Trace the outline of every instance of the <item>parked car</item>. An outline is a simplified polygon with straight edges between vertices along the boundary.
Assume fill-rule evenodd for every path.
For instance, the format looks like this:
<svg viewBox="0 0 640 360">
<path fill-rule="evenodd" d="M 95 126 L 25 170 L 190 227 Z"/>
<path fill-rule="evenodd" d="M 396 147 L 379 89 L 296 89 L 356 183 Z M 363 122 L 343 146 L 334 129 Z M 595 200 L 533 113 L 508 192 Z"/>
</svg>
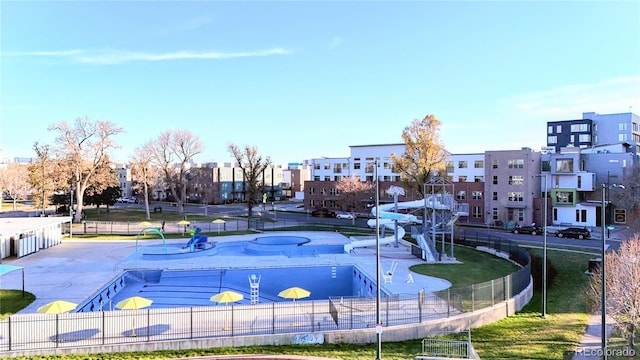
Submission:
<svg viewBox="0 0 640 360">
<path fill-rule="evenodd" d="M 515 235 L 520 233 L 525 234 L 529 234 L 534 235 L 543 234 L 543 230 L 544 231 L 541 227 L 533 225 L 528 225 L 530 226 L 526 226 L 516 227 L 512 229 L 512 231 Z"/>
<path fill-rule="evenodd" d="M 317 209 L 312 211 L 311 214 L 312 216 L 321 217 L 334 217 L 336 216 L 335 212 L 331 211 L 330 210 L 325 208 L 320 208 L 322 209 Z"/>
<path fill-rule="evenodd" d="M 569 228 L 568 228 L 557 231 L 555 235 L 558 237 L 562 237 L 582 239 L 586 239 L 591 237 L 590 231 L 586 228 L 571 227 Z"/>
<path fill-rule="evenodd" d="M 353 220 L 356 218 L 355 215 L 354 215 L 350 213 L 338 213 L 336 216 L 337 219 L 344 219 Z"/>
</svg>

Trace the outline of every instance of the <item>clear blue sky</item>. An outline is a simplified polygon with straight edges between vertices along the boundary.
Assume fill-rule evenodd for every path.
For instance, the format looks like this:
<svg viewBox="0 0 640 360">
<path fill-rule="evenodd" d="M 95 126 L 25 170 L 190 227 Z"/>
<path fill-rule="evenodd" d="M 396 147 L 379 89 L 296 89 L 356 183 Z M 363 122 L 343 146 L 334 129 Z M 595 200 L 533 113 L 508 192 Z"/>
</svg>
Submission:
<svg viewBox="0 0 640 360">
<path fill-rule="evenodd" d="M 312 158 L 349 156 L 349 145 L 401 143 L 401 131 L 415 119 L 432 113 L 442 121 L 441 137 L 449 152 L 470 153 L 528 147 L 538 149 L 546 143 L 546 122 L 582 118 L 582 112 L 616 113 L 632 111 L 640 114 L 640 2 L 636 1 L 500 1 L 492 2 L 470 1 L 373 1 L 282 1 L 177 1 L 78 1 L 1 1 L 0 146 L 4 157 L 31 157 L 33 142 L 52 143 L 48 125 L 81 116 L 109 120 L 124 128 L 126 132 L 114 138 L 122 148 L 114 154 L 117 161 L 127 161 L 133 149 L 167 129 L 188 129 L 199 135 L 207 149 L 195 160 L 229 162 L 228 143 L 257 146 L 260 153 L 283 165 Z"/>
</svg>

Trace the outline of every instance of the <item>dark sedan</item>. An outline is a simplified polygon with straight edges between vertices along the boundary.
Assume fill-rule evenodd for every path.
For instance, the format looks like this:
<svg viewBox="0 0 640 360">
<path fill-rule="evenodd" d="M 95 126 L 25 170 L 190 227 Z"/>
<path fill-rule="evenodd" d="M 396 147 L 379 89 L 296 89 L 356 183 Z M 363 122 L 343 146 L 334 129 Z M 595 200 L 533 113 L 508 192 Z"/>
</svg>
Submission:
<svg viewBox="0 0 640 360">
<path fill-rule="evenodd" d="M 581 239 L 586 239 L 591 237 L 590 231 L 586 228 L 583 228 L 572 227 L 568 228 L 557 231 L 555 235 L 558 237 L 574 238 Z"/>
<path fill-rule="evenodd" d="M 543 229 L 541 227 L 535 226 L 531 225 L 533 226 L 528 226 L 516 227 L 511 231 L 515 234 L 520 234 L 518 233 L 525 234 L 537 235 L 543 233 Z"/>
</svg>

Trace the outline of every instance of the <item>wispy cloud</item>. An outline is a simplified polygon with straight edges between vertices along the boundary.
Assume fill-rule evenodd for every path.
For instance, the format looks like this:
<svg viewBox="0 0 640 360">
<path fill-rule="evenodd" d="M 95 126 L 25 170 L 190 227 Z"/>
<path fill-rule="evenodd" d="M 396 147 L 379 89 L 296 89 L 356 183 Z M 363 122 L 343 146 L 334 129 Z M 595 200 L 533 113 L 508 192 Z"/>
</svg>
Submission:
<svg viewBox="0 0 640 360">
<path fill-rule="evenodd" d="M 583 112 L 612 113 L 628 112 L 632 107 L 632 111 L 640 110 L 640 76 L 628 76 L 605 79 L 598 82 L 568 85 L 542 91 L 511 97 L 503 100 L 503 104 L 512 111 L 520 112 L 522 116 L 557 120 L 580 118 Z"/>
<path fill-rule="evenodd" d="M 288 50 L 280 48 L 270 48 L 272 49 L 254 51 L 240 52 L 229 52 L 207 51 L 200 52 L 194 51 L 181 51 L 165 53 L 134 52 L 117 50 L 99 51 L 75 50 L 51 51 L 41 51 L 23 52 L 5 53 L 4 56 L 30 57 L 43 57 L 67 59 L 67 60 L 80 63 L 98 65 L 109 65 L 120 64 L 130 62 L 151 62 L 166 61 L 189 60 L 221 60 L 237 58 L 260 57 L 291 54 L 292 52 Z"/>
</svg>

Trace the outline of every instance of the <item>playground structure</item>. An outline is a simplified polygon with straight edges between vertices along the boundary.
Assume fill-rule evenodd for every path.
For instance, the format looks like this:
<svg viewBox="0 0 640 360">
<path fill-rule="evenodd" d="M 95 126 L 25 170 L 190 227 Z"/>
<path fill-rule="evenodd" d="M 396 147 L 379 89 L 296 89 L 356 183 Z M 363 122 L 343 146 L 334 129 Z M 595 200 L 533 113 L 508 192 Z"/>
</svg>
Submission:
<svg viewBox="0 0 640 360">
<path fill-rule="evenodd" d="M 416 240 L 422 251 L 422 259 L 431 262 L 441 261 L 445 251 L 445 235 L 449 235 L 450 241 L 453 242 L 453 230 L 455 223 L 460 216 L 468 216 L 468 204 L 460 204 L 455 201 L 452 195 L 454 185 L 444 182 L 435 182 L 431 184 L 431 194 L 427 194 L 423 199 L 398 203 L 398 196 L 405 194 L 404 189 L 393 185 L 386 192 L 394 197 L 394 202 L 373 207 L 370 213 L 378 219 L 371 219 L 366 223 L 370 227 L 376 227 L 376 221 L 379 225 L 383 236 L 379 240 L 380 245 L 394 244 L 398 248 L 398 241 L 404 236 L 406 232 L 403 226 L 407 225 L 422 224 L 420 231 L 417 226 L 411 229 L 412 237 Z M 349 252 L 355 248 L 360 247 L 372 246 L 376 244 L 376 239 L 364 239 L 360 240 L 352 238 L 351 242 L 345 246 L 345 251 Z M 442 243 L 441 253 L 436 250 L 436 244 L 439 239 Z M 422 218 L 410 213 L 423 210 Z M 453 245 L 449 256 L 453 259 Z M 391 235 L 386 235 L 386 230 L 393 231 Z M 425 185 L 425 193 L 428 186 Z M 451 191 L 447 188 L 451 186 Z"/>
<path fill-rule="evenodd" d="M 188 248 L 190 252 L 194 252 L 197 249 L 204 249 L 208 241 L 208 237 L 205 235 L 201 235 L 201 229 L 198 227 L 191 232 L 191 236 L 189 242 L 183 246 L 183 250 Z"/>
</svg>

